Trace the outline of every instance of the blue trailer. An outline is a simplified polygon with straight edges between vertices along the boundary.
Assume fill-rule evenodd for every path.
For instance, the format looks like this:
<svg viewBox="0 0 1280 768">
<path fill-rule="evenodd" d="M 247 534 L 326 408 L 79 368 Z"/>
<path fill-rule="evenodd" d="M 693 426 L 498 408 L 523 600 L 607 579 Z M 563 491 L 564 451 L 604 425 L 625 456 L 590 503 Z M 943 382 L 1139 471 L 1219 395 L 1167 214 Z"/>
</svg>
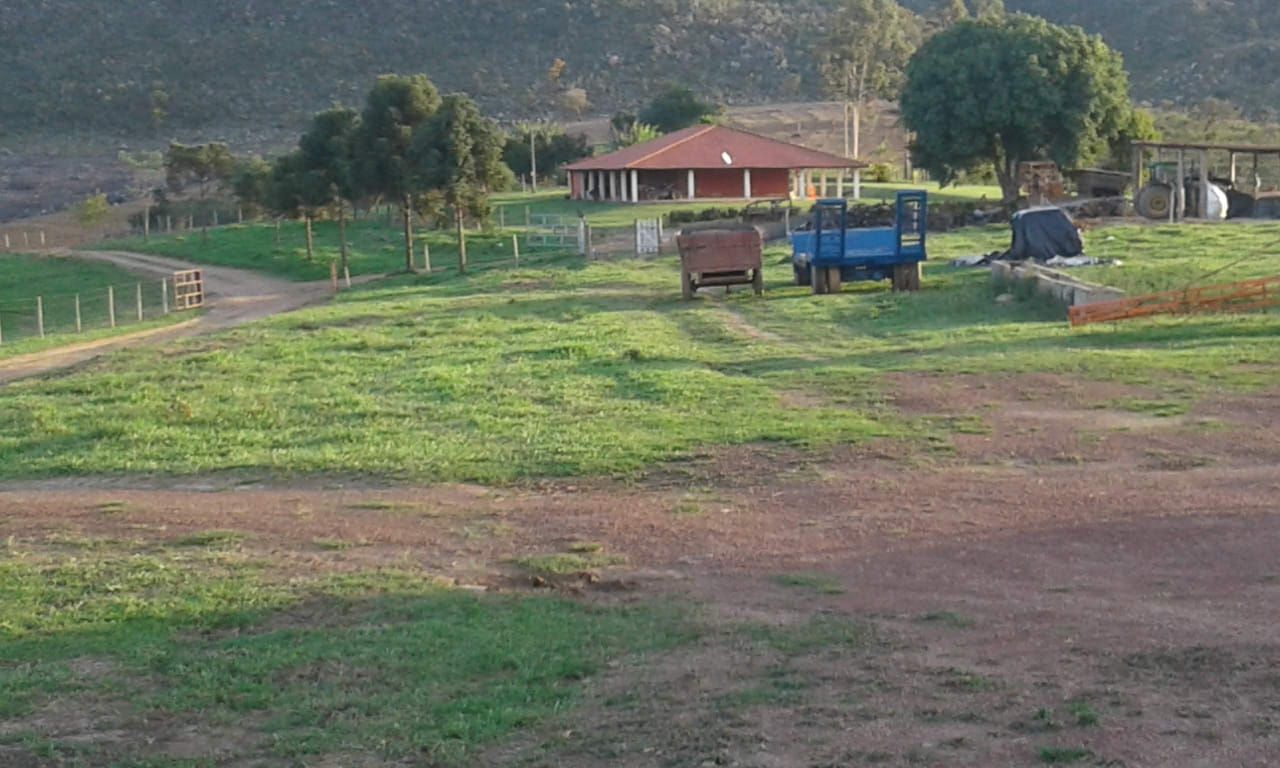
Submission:
<svg viewBox="0 0 1280 768">
<path fill-rule="evenodd" d="M 835 293 L 840 290 L 842 282 L 892 280 L 894 291 L 915 291 L 920 289 L 922 263 L 927 260 L 927 193 L 920 191 L 905 191 L 897 193 L 894 225 L 890 227 L 855 229 L 848 228 L 848 201 L 841 199 L 821 200 L 815 203 L 809 228 L 792 234 L 793 268 L 798 285 L 811 285 L 815 294 Z"/>
</svg>

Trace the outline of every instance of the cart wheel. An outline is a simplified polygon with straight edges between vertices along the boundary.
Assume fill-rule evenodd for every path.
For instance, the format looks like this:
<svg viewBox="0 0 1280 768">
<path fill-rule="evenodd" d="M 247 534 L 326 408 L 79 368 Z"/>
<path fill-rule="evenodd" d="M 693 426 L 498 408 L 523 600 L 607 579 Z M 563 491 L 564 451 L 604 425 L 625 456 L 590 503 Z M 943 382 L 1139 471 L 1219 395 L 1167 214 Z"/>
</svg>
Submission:
<svg viewBox="0 0 1280 768">
<path fill-rule="evenodd" d="M 828 269 L 827 280 L 827 288 L 830 293 L 839 293 L 842 289 L 842 275 L 839 267 L 832 267 Z"/>
<path fill-rule="evenodd" d="M 754 291 L 756 296 L 762 296 L 764 292 L 763 269 L 754 269 L 753 284 Z"/>
<path fill-rule="evenodd" d="M 827 272 L 825 268 L 820 268 L 812 265 L 810 268 L 812 291 L 814 295 L 822 295 L 827 293 L 827 289 L 826 280 Z"/>
<path fill-rule="evenodd" d="M 682 271 L 682 295 L 685 300 L 692 300 L 694 297 L 695 289 L 692 275 L 691 273 Z"/>
</svg>

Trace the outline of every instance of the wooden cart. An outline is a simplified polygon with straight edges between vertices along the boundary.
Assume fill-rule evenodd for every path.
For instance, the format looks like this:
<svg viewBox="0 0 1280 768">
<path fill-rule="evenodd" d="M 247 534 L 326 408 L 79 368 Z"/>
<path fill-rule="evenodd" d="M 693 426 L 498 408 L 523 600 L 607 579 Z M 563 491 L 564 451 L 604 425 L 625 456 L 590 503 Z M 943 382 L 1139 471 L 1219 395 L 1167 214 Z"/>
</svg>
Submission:
<svg viewBox="0 0 1280 768">
<path fill-rule="evenodd" d="M 763 295 L 763 238 L 753 226 L 739 229 L 723 229 L 682 232 L 677 238 L 681 258 L 682 294 L 685 299 L 692 299 L 699 288 L 715 286 L 752 285 L 756 295 Z"/>
</svg>

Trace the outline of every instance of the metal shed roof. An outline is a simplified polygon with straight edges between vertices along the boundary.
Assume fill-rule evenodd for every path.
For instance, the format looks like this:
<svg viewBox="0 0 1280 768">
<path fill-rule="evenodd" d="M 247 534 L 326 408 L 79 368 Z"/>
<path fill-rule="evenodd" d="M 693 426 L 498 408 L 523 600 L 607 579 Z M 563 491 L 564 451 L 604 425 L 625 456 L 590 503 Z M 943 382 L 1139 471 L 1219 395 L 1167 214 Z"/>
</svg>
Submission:
<svg viewBox="0 0 1280 768">
<path fill-rule="evenodd" d="M 868 167 L 865 163 L 814 150 L 740 130 L 718 125 L 698 125 L 637 145 L 608 154 L 583 160 L 565 167 L 569 171 L 671 170 L 703 170 L 733 168 L 768 169 L 847 169 Z"/>
</svg>

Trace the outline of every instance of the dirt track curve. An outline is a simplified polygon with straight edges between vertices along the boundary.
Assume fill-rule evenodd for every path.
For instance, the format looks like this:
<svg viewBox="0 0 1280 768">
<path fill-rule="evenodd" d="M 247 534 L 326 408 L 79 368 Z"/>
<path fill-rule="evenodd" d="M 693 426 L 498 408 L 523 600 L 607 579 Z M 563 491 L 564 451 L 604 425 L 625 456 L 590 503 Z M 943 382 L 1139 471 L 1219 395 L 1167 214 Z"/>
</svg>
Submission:
<svg viewBox="0 0 1280 768">
<path fill-rule="evenodd" d="M 286 281 L 239 269 L 194 264 L 158 256 L 119 252 L 76 252 L 76 258 L 104 261 L 133 272 L 169 278 L 176 270 L 202 269 L 205 283 L 207 311 L 191 320 L 174 325 L 67 346 L 0 361 L 0 386 L 14 381 L 76 366 L 122 348 L 166 343 L 178 339 L 220 331 L 277 314 L 293 311 L 324 300 L 333 294 L 330 281 L 298 283 Z M 367 282 L 378 277 L 366 276 L 353 282 Z"/>
</svg>

